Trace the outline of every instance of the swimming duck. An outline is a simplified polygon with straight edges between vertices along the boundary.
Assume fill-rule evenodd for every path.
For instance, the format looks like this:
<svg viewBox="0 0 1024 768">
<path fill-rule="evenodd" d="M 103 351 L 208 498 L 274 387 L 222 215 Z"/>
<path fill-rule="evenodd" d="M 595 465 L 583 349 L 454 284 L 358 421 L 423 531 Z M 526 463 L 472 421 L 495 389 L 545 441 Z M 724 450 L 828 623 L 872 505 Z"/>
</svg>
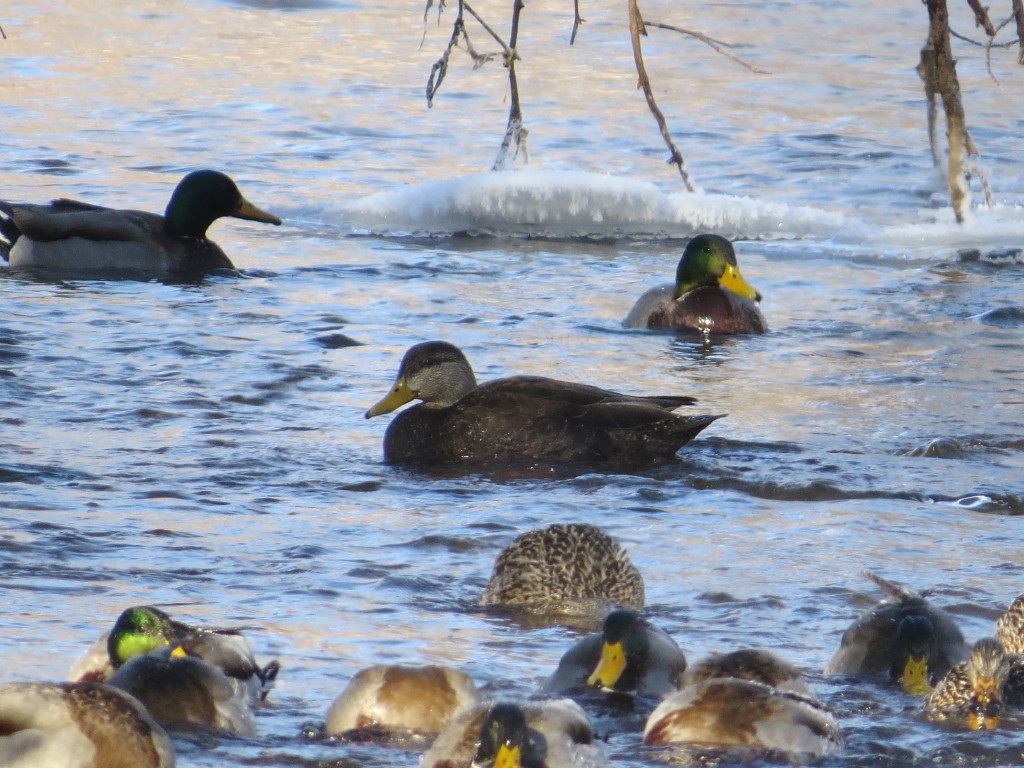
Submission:
<svg viewBox="0 0 1024 768">
<path fill-rule="evenodd" d="M 448 721 L 463 711 L 480 703 L 480 695 L 472 679 L 462 671 L 447 667 L 427 666 L 378 665 L 360 671 L 333 702 L 326 716 L 326 732 L 333 735 L 355 730 L 379 731 L 388 734 L 395 732 L 413 732 L 423 734 L 438 734 Z"/>
<path fill-rule="evenodd" d="M 970 649 L 955 622 L 945 611 L 929 603 L 923 596 L 871 573 L 861 573 L 878 585 L 891 597 L 867 611 L 844 632 L 840 647 L 825 666 L 824 675 L 841 674 L 876 676 L 886 676 L 894 682 L 899 682 L 908 694 L 923 695 L 956 663 L 966 658 Z"/>
<path fill-rule="evenodd" d="M 924 700 L 925 712 L 934 719 L 963 718 L 970 729 L 975 730 L 996 728 L 1005 707 L 1024 708 L 1024 657 L 1007 653 L 999 641 L 993 638 L 983 638 L 975 643 L 967 660 L 957 664 L 942 678 Z"/>
<path fill-rule="evenodd" d="M 1015 599 L 1004 613 L 998 618 L 996 626 L 996 636 L 1008 654 L 1024 654 L 1024 592 Z"/>
<path fill-rule="evenodd" d="M 757 682 L 774 688 L 780 691 L 793 693 L 810 698 L 815 698 L 813 693 L 803 677 L 796 668 L 769 651 L 761 649 L 742 649 L 726 653 L 712 654 L 686 669 L 680 684 L 680 688 L 715 678 L 733 678 Z"/>
<path fill-rule="evenodd" d="M 519 705 L 507 702 L 481 705 L 464 712 L 449 723 L 421 759 L 420 768 L 466 768 L 472 767 L 517 768 L 596 768 L 607 764 L 603 751 L 594 739 L 589 719 L 581 707 L 570 699 L 552 699 Z"/>
<path fill-rule="evenodd" d="M 592 688 L 612 693 L 658 698 L 676 690 L 686 666 L 685 656 L 673 639 L 666 632 L 651 624 L 634 611 L 622 609 L 609 613 L 604 622 L 602 632 L 588 636 L 578 642 L 563 655 L 556 670 L 543 685 L 542 693 L 564 693 Z"/>
<path fill-rule="evenodd" d="M 172 195 L 163 216 L 143 211 L 107 208 L 66 199 L 57 199 L 48 204 L 25 204 L 0 201 L 0 236 L 0 253 L 12 266 L 79 272 L 123 270 L 159 274 L 200 274 L 217 269 L 233 269 L 232 262 L 217 245 L 206 237 L 207 228 L 217 219 L 226 216 L 279 225 L 279 218 L 254 206 L 243 197 L 232 179 L 218 171 L 203 170 L 190 173 L 179 182 Z"/>
<path fill-rule="evenodd" d="M 255 704 L 264 699 L 271 688 L 279 670 L 279 663 L 275 660 L 261 667 L 257 664 L 250 647 L 239 629 L 210 629 L 190 625 L 176 620 L 163 611 L 152 606 L 133 606 L 121 612 L 111 631 L 101 636 L 71 670 L 69 677 L 73 680 L 107 681 L 119 667 L 135 656 L 148 653 L 172 644 L 180 644 L 188 654 L 199 657 L 222 670 L 225 674 L 244 683 L 251 703 Z"/>
<path fill-rule="evenodd" d="M 244 682 L 229 676 L 220 669 L 188 651 L 180 644 L 172 644 L 144 654 L 134 656 L 118 668 L 110 679 L 108 684 L 128 692 L 142 703 L 153 718 L 164 727 L 200 726 L 250 738 L 256 734 L 255 720 L 250 705 L 249 692 Z"/>
<path fill-rule="evenodd" d="M 695 402 L 687 396 L 629 396 L 587 385 L 534 376 L 518 376 L 499 379 L 477 385 L 470 363 L 456 346 L 442 340 L 416 344 L 405 353 L 395 383 L 388 394 L 366 412 L 366 419 L 392 411 L 415 398 L 424 401 L 398 414 L 387 428 L 384 443 L 384 461 L 396 464 L 432 464 L 458 462 L 544 461 L 571 464 L 634 466 L 665 460 L 721 415 L 682 416 L 671 413 L 675 408 Z"/>
<path fill-rule="evenodd" d="M 604 613 L 611 605 L 636 609 L 642 608 L 645 600 L 643 579 L 623 548 L 603 530 L 591 524 L 556 524 L 526 532 L 515 539 L 497 558 L 492 575 L 480 599 L 481 604 L 487 606 L 513 606 L 537 612 L 560 613 L 591 613 L 602 607 Z"/>
<path fill-rule="evenodd" d="M 65 683 L 15 682 L 0 685 L 0 765 L 18 768 L 174 768 L 175 754 L 168 736 L 139 703 L 124 691 L 99 683 Z"/>
<path fill-rule="evenodd" d="M 684 688 L 668 696 L 655 708 L 644 727 L 644 745 L 679 744 L 717 748 L 738 748 L 781 752 L 795 758 L 819 757 L 840 752 L 843 748 L 843 738 L 834 717 L 816 700 L 756 682 L 734 678 L 711 678 Z"/>
<path fill-rule="evenodd" d="M 762 295 L 749 285 L 740 274 L 733 245 L 726 239 L 718 235 L 700 234 L 691 239 L 685 248 L 677 268 L 675 285 L 652 288 L 641 296 L 624 321 L 624 326 L 630 328 L 682 328 L 709 334 L 762 334 L 767 332 L 767 324 L 757 305 Z"/>
</svg>

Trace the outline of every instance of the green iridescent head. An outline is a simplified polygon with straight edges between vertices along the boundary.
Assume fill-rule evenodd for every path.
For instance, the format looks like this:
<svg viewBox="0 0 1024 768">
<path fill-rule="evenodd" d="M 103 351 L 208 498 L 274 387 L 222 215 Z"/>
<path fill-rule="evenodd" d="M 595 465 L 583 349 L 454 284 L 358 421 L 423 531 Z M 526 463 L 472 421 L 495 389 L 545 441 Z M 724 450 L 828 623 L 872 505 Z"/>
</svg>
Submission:
<svg viewBox="0 0 1024 768">
<path fill-rule="evenodd" d="M 225 216 L 279 225 L 282 221 L 277 217 L 256 207 L 245 199 L 231 178 L 220 172 L 209 170 L 201 170 L 189 174 L 183 178 L 174 191 L 165 211 L 166 233 L 175 236 L 204 237 L 209 226 L 218 218 Z"/>
<path fill-rule="evenodd" d="M 133 657 L 145 654 L 169 644 L 175 638 L 171 618 L 165 613 L 151 606 L 136 606 L 125 610 L 119 617 L 108 638 L 108 651 L 112 665 L 117 668 Z"/>
<path fill-rule="evenodd" d="M 704 287 L 720 286 L 746 298 L 761 301 L 761 294 L 746 282 L 739 271 L 733 245 L 725 238 L 717 235 L 704 234 L 696 236 L 689 241 L 677 267 L 675 299 L 689 292 Z"/>
</svg>

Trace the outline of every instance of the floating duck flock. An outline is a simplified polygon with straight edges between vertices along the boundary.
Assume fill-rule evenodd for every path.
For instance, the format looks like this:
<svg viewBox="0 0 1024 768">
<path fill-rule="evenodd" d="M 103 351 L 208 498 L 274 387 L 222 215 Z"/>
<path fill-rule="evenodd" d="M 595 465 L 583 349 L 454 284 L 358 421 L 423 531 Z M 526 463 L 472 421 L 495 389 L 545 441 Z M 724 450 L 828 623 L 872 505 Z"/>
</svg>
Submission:
<svg viewBox="0 0 1024 768">
<path fill-rule="evenodd" d="M 692 662 L 684 655 L 685 638 L 674 638 L 643 615 L 645 596 L 643 577 L 621 546 L 593 524 L 572 523 L 528 531 L 501 553 L 479 601 L 482 610 L 539 617 L 553 624 L 579 616 L 600 617 L 603 629 L 571 646 L 528 701 L 484 694 L 464 671 L 449 667 L 382 665 L 362 670 L 326 709 L 322 738 L 399 743 L 422 752 L 422 768 L 602 766 L 608 762 L 601 740 L 610 732 L 626 733 L 670 762 L 761 758 L 806 762 L 843 751 L 842 725 L 784 656 L 786 649 L 751 648 L 739 637 L 736 649 Z M 68 682 L 15 682 L 0 685 L 0 765 L 66 768 L 160 768 L 176 764 L 171 738 L 207 731 L 258 739 L 257 710 L 273 704 L 273 687 L 288 661 L 257 662 L 241 630 L 190 626 L 155 606 L 129 606 L 72 667 Z M 394 417 L 384 435 L 384 457 L 388 463 L 416 468 L 564 465 L 596 470 L 647 467 L 666 461 L 724 414 L 681 415 L 677 410 L 695 404 L 690 396 L 628 394 L 537 376 L 514 376 L 478 384 L 465 354 L 447 341 L 427 341 L 409 347 L 390 391 L 364 414 L 370 419 L 420 400 Z M 1024 708 L 1024 593 L 1009 605 L 989 636 L 969 645 L 952 617 L 921 594 L 866 572 L 886 597 L 847 628 L 823 671 L 860 684 L 897 685 L 928 717 L 972 729 L 995 729 L 1008 712 Z M 281 220 L 247 202 L 230 177 L 215 171 L 196 171 L 177 184 L 163 216 L 64 200 L 41 205 L 0 201 L 0 252 L 13 268 L 56 274 L 143 274 L 193 280 L 213 270 L 233 269 L 231 261 L 205 234 L 213 222 L 226 215 L 277 225 Z M 641 297 L 623 322 L 629 328 L 670 328 L 706 335 L 766 333 L 759 293 L 742 279 L 732 243 L 715 234 L 692 237 L 682 255 L 673 286 L 653 288 Z"/>
</svg>

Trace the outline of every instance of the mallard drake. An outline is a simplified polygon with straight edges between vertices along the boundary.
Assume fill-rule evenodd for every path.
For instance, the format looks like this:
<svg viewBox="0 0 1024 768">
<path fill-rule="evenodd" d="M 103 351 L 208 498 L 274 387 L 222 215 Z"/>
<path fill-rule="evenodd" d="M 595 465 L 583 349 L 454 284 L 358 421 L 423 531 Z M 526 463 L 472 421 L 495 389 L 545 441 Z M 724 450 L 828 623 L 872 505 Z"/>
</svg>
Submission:
<svg viewBox="0 0 1024 768">
<path fill-rule="evenodd" d="M 677 268 L 675 285 L 652 288 L 641 296 L 624 321 L 624 326 L 630 328 L 668 328 L 687 329 L 706 334 L 762 334 L 768 332 L 767 324 L 757 304 L 761 299 L 761 294 L 749 285 L 740 274 L 733 245 L 726 239 L 718 235 L 700 234 L 691 239 L 685 248 Z"/>
<path fill-rule="evenodd" d="M 449 723 L 421 759 L 420 768 L 468 768 L 474 766 L 501 768 L 595 768 L 606 765 L 604 753 L 594 739 L 589 719 L 581 707 L 570 699 L 553 699 L 519 705 L 506 702 L 482 705 L 464 712 Z"/>
<path fill-rule="evenodd" d="M 740 748 L 782 752 L 793 757 L 818 757 L 839 752 L 843 749 L 843 738 L 834 717 L 816 700 L 756 682 L 734 678 L 712 678 L 672 693 L 658 705 L 647 720 L 643 739 L 645 745 L 680 744 L 717 748 Z"/>
<path fill-rule="evenodd" d="M 227 675 L 245 684 L 250 700 L 254 704 L 264 699 L 272 686 L 280 668 L 276 659 L 262 667 L 257 664 L 247 641 L 238 629 L 204 628 L 190 625 L 176 620 L 163 611 L 152 606 L 134 606 L 122 611 L 110 632 L 101 636 L 72 669 L 69 676 L 72 680 L 89 680 L 103 682 L 109 680 L 115 670 L 132 658 L 174 644 L 181 645 L 187 654 L 198 657 L 219 668 Z"/>
<path fill-rule="evenodd" d="M 875 676 L 886 676 L 894 682 L 899 682 L 907 693 L 921 696 L 956 663 L 966 658 L 970 649 L 952 617 L 926 600 L 924 596 L 868 572 L 861 574 L 876 583 L 890 596 L 863 614 L 844 632 L 840 647 L 825 666 L 824 675 L 841 674 Z"/>
<path fill-rule="evenodd" d="M 956 664 L 924 699 L 925 712 L 934 719 L 963 718 L 971 730 L 997 728 L 1004 707 L 1024 708 L 1024 657 L 1007 653 L 1000 642 L 993 638 L 983 638 L 975 643 L 967 660 Z"/>
<path fill-rule="evenodd" d="M 217 245 L 206 237 L 207 228 L 217 219 L 226 216 L 279 225 L 279 218 L 254 206 L 243 197 L 232 179 L 218 171 L 203 170 L 190 173 L 179 182 L 172 195 L 163 216 L 143 211 L 107 208 L 66 199 L 57 199 L 48 204 L 25 204 L 0 201 L 0 209 L 6 216 L 0 218 L 0 254 L 13 266 L 73 272 L 124 271 L 158 274 L 200 274 L 216 269 L 233 269 L 232 262 Z"/>
<path fill-rule="evenodd" d="M 175 754 L 168 736 L 137 701 L 121 690 L 100 683 L 67 683 L 16 682 L 0 685 L 0 765 L 18 768 L 174 768 Z"/>
<path fill-rule="evenodd" d="M 713 678 L 733 678 L 757 682 L 785 692 L 795 693 L 810 698 L 815 698 L 813 693 L 803 677 L 796 668 L 769 651 L 760 649 L 742 649 L 731 652 L 711 655 L 688 667 L 682 677 L 680 687 L 694 685 Z"/>
<path fill-rule="evenodd" d="M 556 670 L 543 685 L 542 693 L 565 693 L 593 688 L 607 692 L 659 698 L 677 689 L 682 675 L 686 668 L 685 656 L 673 639 L 665 632 L 651 624 L 634 611 L 622 609 L 611 612 L 605 619 L 602 632 L 588 636 L 578 642 L 563 655 Z"/>
<path fill-rule="evenodd" d="M 117 669 L 108 684 L 128 692 L 142 703 L 155 720 L 166 728 L 200 726 L 244 737 L 256 736 L 256 728 L 248 690 L 244 682 L 227 675 L 219 668 L 190 653 L 181 644 L 174 644 L 140 655 L 134 656 Z"/>
<path fill-rule="evenodd" d="M 413 732 L 421 734 L 436 734 L 457 714 L 480 703 L 480 694 L 472 679 L 462 671 L 448 667 L 424 666 L 378 665 L 360 671 L 333 702 L 326 716 L 326 730 L 330 735 L 356 730 L 380 731 L 385 735 L 396 732 Z"/>
<path fill-rule="evenodd" d="M 384 440 L 384 461 L 396 464 L 438 464 L 460 462 L 540 461 L 573 464 L 635 466 L 666 460 L 720 415 L 682 416 L 671 413 L 675 408 L 695 402 L 691 396 L 629 396 L 587 385 L 533 376 L 518 376 L 499 379 L 477 385 L 470 363 L 456 346 L 442 340 L 416 344 L 405 353 L 395 383 L 388 394 L 366 412 L 366 419 L 392 411 L 415 398 L 424 401 L 398 414 L 389 425 Z"/>
<path fill-rule="evenodd" d="M 590 613 L 613 606 L 642 609 L 645 599 L 643 578 L 622 546 L 601 529 L 591 524 L 553 524 L 545 528 L 528 531 L 515 539 L 497 558 L 492 575 L 479 601 L 484 606 L 511 606 L 536 612 L 559 613 Z"/>
</svg>

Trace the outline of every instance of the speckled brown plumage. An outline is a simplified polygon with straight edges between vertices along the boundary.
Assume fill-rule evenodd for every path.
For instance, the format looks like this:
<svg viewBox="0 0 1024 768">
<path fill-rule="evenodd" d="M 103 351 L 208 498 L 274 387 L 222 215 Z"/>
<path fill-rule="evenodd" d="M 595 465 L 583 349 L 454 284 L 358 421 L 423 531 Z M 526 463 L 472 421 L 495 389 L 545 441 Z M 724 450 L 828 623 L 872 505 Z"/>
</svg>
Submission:
<svg viewBox="0 0 1024 768">
<path fill-rule="evenodd" d="M 1024 675 L 1024 658 L 1015 654 L 1007 654 L 999 641 L 993 638 L 984 638 L 975 643 L 967 660 L 954 666 L 925 698 L 924 707 L 929 716 L 938 719 L 956 718 L 965 720 L 970 729 L 995 728 L 1006 706 L 1024 706 L 1024 701 L 1018 700 L 1020 682 Z M 1008 688 L 1011 678 L 1015 684 Z"/>
<path fill-rule="evenodd" d="M 637 609 L 644 606 L 644 586 L 642 576 L 632 563 L 623 547 L 598 527 L 588 524 L 558 524 L 527 532 L 516 538 L 497 558 L 492 575 L 480 599 L 482 605 L 511 605 L 551 611 L 588 612 L 601 603 Z"/>
<path fill-rule="evenodd" d="M 1003 646 L 1005 651 L 1010 654 L 1024 654 L 1024 592 L 1014 600 L 1003 614 L 998 619 L 996 625 L 996 637 Z"/>
</svg>

